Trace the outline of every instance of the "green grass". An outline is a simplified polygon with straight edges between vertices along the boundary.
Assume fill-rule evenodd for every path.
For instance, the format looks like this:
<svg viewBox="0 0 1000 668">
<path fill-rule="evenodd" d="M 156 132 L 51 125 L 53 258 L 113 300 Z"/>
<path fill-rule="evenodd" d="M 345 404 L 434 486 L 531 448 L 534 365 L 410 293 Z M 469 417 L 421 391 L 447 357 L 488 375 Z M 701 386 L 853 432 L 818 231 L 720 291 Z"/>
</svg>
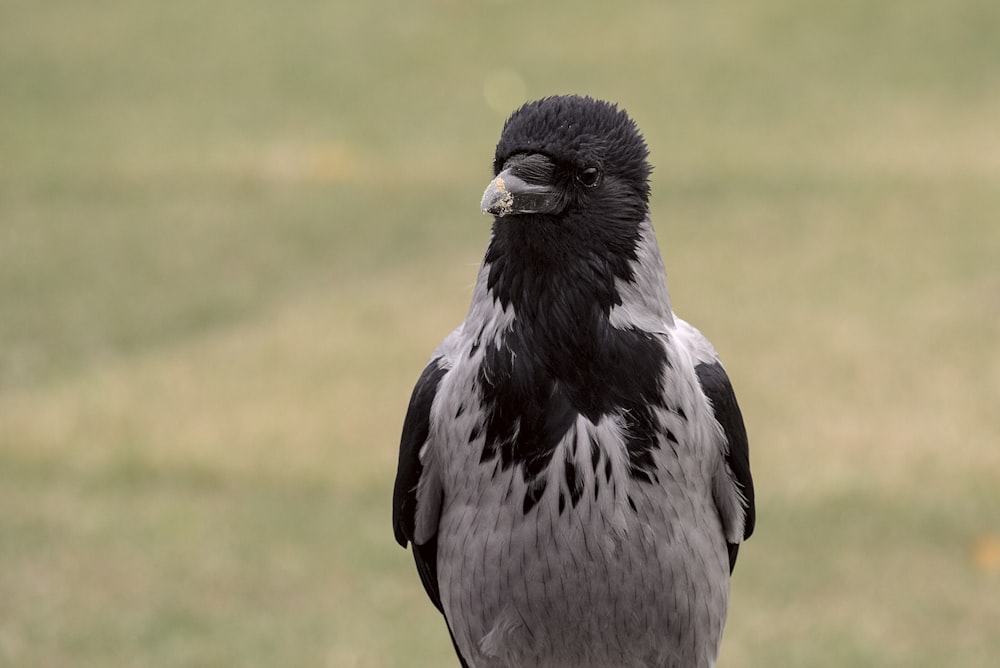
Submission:
<svg viewBox="0 0 1000 668">
<path fill-rule="evenodd" d="M 0 666 L 322 666 L 370 668 L 454 665 L 447 636 L 404 553 L 391 540 L 389 499 L 402 414 L 413 382 L 434 346 L 463 316 L 489 227 L 477 208 L 502 120 L 523 98 L 573 90 L 620 101 L 644 128 L 655 162 L 653 211 L 677 310 L 713 338 L 735 381 L 750 431 L 760 516 L 758 532 L 740 554 L 721 665 L 992 667 L 1000 653 L 1000 412 L 1000 224 L 999 6 L 987 0 L 894 3 L 778 1 L 617 5 L 464 3 L 66 2 L 0 4 Z"/>
</svg>

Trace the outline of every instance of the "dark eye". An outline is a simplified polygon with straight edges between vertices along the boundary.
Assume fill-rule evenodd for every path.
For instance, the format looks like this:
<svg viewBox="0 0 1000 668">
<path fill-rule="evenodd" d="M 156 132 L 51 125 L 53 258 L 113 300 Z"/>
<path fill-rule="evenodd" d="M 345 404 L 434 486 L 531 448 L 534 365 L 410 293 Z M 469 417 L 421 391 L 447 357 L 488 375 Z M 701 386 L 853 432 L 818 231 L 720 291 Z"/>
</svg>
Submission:
<svg viewBox="0 0 1000 668">
<path fill-rule="evenodd" d="M 597 186 L 599 184 L 601 177 L 601 173 L 599 169 L 595 167 L 587 167 L 577 173 L 577 180 L 584 186 L 590 188 Z"/>
</svg>

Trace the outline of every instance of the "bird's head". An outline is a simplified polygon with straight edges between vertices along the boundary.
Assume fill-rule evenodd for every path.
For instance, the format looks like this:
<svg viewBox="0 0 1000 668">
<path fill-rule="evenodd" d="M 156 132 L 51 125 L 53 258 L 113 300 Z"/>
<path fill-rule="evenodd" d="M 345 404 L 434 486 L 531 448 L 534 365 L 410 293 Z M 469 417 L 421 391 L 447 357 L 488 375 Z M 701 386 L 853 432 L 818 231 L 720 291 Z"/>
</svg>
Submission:
<svg viewBox="0 0 1000 668">
<path fill-rule="evenodd" d="M 664 305 L 661 319 L 669 319 L 663 268 L 649 216 L 649 178 L 651 171 L 646 144 L 631 118 L 614 104 L 580 96 L 558 96 L 527 103 L 515 111 L 505 123 L 495 154 L 493 168 L 495 176 L 483 195 L 482 210 L 494 216 L 493 233 L 484 260 L 486 287 L 504 304 L 513 303 L 521 313 L 541 312 L 557 303 L 567 327 L 574 321 L 566 314 L 595 309 L 607 317 L 613 307 L 628 301 L 621 291 L 651 295 L 638 301 Z"/>
<path fill-rule="evenodd" d="M 631 117 L 611 103 L 580 96 L 558 96 L 527 103 L 515 111 L 506 122 L 496 149 L 493 166 L 495 176 L 483 195 L 482 210 L 498 219 L 515 219 L 525 222 L 543 219 L 573 222 L 599 221 L 608 224 L 632 222 L 638 224 L 647 215 L 651 166 L 647 163 L 648 149 Z"/>
</svg>

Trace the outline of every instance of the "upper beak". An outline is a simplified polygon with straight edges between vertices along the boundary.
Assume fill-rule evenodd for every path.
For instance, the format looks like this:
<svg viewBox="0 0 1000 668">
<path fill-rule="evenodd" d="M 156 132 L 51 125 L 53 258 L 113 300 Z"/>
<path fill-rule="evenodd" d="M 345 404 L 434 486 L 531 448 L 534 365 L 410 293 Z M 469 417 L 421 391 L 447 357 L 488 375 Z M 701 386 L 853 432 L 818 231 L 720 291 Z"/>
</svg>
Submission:
<svg viewBox="0 0 1000 668">
<path fill-rule="evenodd" d="M 526 166 L 525 161 L 518 161 L 513 164 L 509 163 L 490 183 L 484 193 L 481 203 L 482 212 L 499 217 L 518 214 L 552 213 L 556 211 L 560 201 L 559 192 L 550 183 L 529 183 L 518 175 L 519 171 L 523 173 Z M 528 161 L 537 156 L 529 156 Z M 546 160 L 542 155 L 537 157 Z"/>
</svg>

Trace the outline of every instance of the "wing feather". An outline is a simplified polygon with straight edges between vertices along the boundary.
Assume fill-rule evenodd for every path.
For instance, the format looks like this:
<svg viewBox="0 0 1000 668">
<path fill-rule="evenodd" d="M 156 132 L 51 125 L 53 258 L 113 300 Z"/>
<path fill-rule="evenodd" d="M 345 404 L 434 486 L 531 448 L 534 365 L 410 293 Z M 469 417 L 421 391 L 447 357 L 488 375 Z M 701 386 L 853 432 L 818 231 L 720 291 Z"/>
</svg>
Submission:
<svg viewBox="0 0 1000 668">
<path fill-rule="evenodd" d="M 444 614 L 437 577 L 437 537 L 436 532 L 421 542 L 416 542 L 416 532 L 418 509 L 418 488 L 427 474 L 421 455 L 429 440 L 431 410 L 442 380 L 447 373 L 449 368 L 445 358 L 437 355 L 425 368 L 418 380 L 412 394 L 402 429 L 398 466 L 393 496 L 393 527 L 396 540 L 403 548 L 409 543 L 421 582 L 428 596 L 437 609 Z M 445 620 L 456 653 L 463 668 L 468 666 L 457 645 L 447 616 Z M 442 491 L 438 491 L 433 508 L 424 512 L 440 512 Z"/>
<path fill-rule="evenodd" d="M 731 487 L 717 495 L 716 501 L 726 529 L 734 529 L 738 535 L 727 535 L 731 571 L 734 567 L 740 542 L 750 537 L 755 527 L 755 512 L 754 491 L 749 459 L 749 443 L 741 412 L 730 380 L 720 362 L 700 362 L 695 369 L 700 384 L 713 409 L 715 419 L 721 427 L 726 440 L 724 455 L 727 477 L 722 480 L 722 484 Z M 728 509 L 727 499 L 733 499 L 734 495 L 742 510 L 742 518 L 733 517 L 734 513 Z"/>
<path fill-rule="evenodd" d="M 421 479 L 425 473 L 421 452 L 429 438 L 431 408 L 441 382 L 447 371 L 442 358 L 436 357 L 425 367 L 414 388 L 403 425 L 393 499 L 393 527 L 396 540 L 403 547 L 415 540 L 418 499 L 417 492 Z M 413 552 L 422 581 L 436 607 L 441 608 L 436 579 L 436 545 L 426 545 L 437 540 L 433 536 L 420 550 L 415 543 Z"/>
</svg>

